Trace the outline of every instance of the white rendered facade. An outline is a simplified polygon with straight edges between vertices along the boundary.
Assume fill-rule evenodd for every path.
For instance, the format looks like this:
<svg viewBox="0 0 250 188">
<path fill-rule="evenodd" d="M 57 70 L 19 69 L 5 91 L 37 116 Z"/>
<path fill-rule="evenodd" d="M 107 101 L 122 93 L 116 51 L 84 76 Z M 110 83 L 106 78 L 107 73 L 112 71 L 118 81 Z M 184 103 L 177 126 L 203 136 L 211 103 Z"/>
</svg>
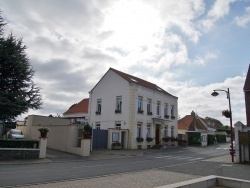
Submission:
<svg viewBox="0 0 250 188">
<path fill-rule="evenodd" d="M 95 128 L 114 130 L 120 129 L 119 133 L 119 141 L 125 142 L 126 148 L 124 149 L 137 149 L 139 148 L 144 149 L 155 144 L 160 144 L 161 137 L 170 136 L 177 136 L 178 98 L 165 92 L 161 88 L 153 89 L 142 86 L 136 80 L 131 78 L 130 82 L 122 77 L 110 68 L 109 70 L 89 93 L 89 120 L 91 125 Z M 143 142 L 137 142 L 137 137 L 145 138 Z M 146 139 L 148 137 L 154 138 L 153 142 L 147 142 Z M 112 142 L 112 139 L 110 139 L 109 146 Z M 165 115 L 169 115 L 168 119 Z M 146 111 L 152 112 L 150 114 Z"/>
</svg>

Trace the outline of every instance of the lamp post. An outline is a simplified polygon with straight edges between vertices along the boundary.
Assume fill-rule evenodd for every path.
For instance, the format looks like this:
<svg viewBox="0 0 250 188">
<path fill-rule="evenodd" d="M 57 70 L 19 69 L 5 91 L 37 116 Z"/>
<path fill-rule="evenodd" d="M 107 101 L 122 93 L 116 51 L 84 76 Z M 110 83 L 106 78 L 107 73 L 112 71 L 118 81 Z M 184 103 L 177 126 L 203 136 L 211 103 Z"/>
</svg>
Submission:
<svg viewBox="0 0 250 188">
<path fill-rule="evenodd" d="M 231 154 L 232 158 L 232 162 L 234 162 L 234 155 L 233 150 L 234 152 L 233 139 L 233 135 L 232 120 L 232 114 L 231 107 L 230 94 L 229 87 L 228 90 L 220 90 L 222 89 L 214 90 L 214 91 L 211 95 L 215 97 L 219 95 L 219 93 L 215 91 L 223 91 L 227 93 L 227 98 L 229 102 L 230 119 L 230 127 L 231 137 L 231 141 L 232 155 Z"/>
</svg>

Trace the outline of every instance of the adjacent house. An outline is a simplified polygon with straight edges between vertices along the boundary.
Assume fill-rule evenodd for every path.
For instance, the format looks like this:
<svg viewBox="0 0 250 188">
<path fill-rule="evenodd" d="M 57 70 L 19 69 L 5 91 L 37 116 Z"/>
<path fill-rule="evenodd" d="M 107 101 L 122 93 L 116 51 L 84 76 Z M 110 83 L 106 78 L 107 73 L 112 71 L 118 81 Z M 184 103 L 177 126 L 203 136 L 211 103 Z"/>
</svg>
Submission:
<svg viewBox="0 0 250 188">
<path fill-rule="evenodd" d="M 192 110 L 191 115 L 187 115 L 179 120 L 178 123 L 178 136 L 189 141 L 189 145 L 197 145 L 198 143 L 202 143 L 203 146 L 205 146 L 207 141 L 207 133 L 215 133 L 216 131 L 216 129 L 211 126 L 208 124 L 207 124 L 206 120 L 200 117 L 193 111 Z"/>
<path fill-rule="evenodd" d="M 112 143 L 119 142 L 121 143 L 124 149 L 141 149 L 150 148 L 154 145 L 159 145 L 162 138 L 168 136 L 177 136 L 178 99 L 177 97 L 169 93 L 155 84 L 117 70 L 110 68 L 89 93 L 89 118 L 91 126 L 95 129 L 99 129 L 108 130 L 108 148 L 111 148 Z"/>
<path fill-rule="evenodd" d="M 78 103 L 72 105 L 67 111 L 63 113 L 63 118 L 68 119 L 70 119 L 71 123 L 83 123 L 88 122 L 89 115 L 88 112 L 89 102 L 89 98 L 85 98 Z"/>
</svg>

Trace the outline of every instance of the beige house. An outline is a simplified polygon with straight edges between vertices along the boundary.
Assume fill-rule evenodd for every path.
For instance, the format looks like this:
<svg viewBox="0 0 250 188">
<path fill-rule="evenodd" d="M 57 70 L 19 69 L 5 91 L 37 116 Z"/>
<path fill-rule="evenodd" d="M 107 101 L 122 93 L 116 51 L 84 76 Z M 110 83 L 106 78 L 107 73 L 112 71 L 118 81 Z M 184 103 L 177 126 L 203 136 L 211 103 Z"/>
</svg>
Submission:
<svg viewBox="0 0 250 188">
<path fill-rule="evenodd" d="M 96 129 L 100 129 L 109 130 L 108 144 L 108 148 L 110 148 L 112 143 L 118 141 L 122 144 L 124 149 L 143 149 L 152 147 L 154 145 L 159 145 L 162 138 L 168 136 L 177 136 L 178 99 L 177 97 L 172 95 L 157 85 L 139 78 L 114 69 L 110 68 L 101 79 L 89 93 L 89 116 L 90 124 Z M 146 138 L 153 138 L 153 141 L 148 142 Z"/>
</svg>

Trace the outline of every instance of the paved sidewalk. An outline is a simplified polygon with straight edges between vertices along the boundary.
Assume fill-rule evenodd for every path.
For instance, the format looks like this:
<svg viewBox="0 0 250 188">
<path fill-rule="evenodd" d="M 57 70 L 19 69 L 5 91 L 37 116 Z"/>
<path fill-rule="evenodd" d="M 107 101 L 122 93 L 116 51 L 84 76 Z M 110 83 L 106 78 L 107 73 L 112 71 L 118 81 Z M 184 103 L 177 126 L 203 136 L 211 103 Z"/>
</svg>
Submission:
<svg viewBox="0 0 250 188">
<path fill-rule="evenodd" d="M 143 152 L 146 150 L 98 150 L 92 151 L 90 156 L 86 157 L 84 157 L 64 152 L 56 150 L 51 149 L 47 149 L 47 154 L 45 159 L 32 159 L 10 160 L 0 161 L 0 165 L 7 164 L 28 164 L 41 163 L 60 162 L 80 161 L 87 160 L 93 160 L 110 159 L 119 158 L 130 157 L 143 156 Z"/>
</svg>

